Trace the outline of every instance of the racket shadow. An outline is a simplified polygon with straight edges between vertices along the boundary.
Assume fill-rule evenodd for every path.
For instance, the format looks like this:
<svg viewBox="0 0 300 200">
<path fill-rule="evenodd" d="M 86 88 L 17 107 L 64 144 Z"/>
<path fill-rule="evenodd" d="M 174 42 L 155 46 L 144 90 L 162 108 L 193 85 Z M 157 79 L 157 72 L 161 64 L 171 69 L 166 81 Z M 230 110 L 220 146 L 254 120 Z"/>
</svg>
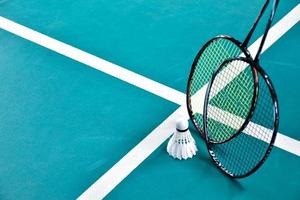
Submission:
<svg viewBox="0 0 300 200">
<path fill-rule="evenodd" d="M 207 176 L 213 176 L 220 177 L 220 173 L 223 177 L 225 177 L 226 182 L 227 182 L 238 192 L 244 191 L 245 189 L 243 185 L 237 179 L 233 179 L 226 175 L 221 171 L 216 168 L 215 164 L 207 154 L 207 150 L 205 142 L 202 138 L 197 130 L 192 126 L 190 126 L 190 131 L 195 139 L 197 143 L 198 150 L 197 154 L 194 159 L 198 159 L 199 161 L 199 166 L 200 164 L 203 171 L 204 169 L 207 173 Z"/>
</svg>

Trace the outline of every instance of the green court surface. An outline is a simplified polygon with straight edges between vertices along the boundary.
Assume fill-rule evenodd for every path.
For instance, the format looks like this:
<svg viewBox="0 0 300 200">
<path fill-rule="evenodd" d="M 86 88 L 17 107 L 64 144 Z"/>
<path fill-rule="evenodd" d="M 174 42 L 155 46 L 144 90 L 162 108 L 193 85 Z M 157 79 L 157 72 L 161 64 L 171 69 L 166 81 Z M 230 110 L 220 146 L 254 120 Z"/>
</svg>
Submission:
<svg viewBox="0 0 300 200">
<path fill-rule="evenodd" d="M 11 31 L 4 30 L 3 26 L 9 26 L 1 19 L 7 19 L 120 66 L 184 93 L 191 64 L 200 47 L 209 39 L 220 34 L 227 34 L 243 40 L 257 13 L 264 1 L 237 0 L 217 1 L 142 1 L 119 0 L 103 1 L 69 1 L 5 0 L 0 2 L 0 132 L 0 199 L 77 199 L 132 149 L 179 107 L 177 103 L 143 89 L 143 82 L 137 87 L 133 84 L 134 80 L 127 82 L 86 65 L 34 42 L 30 41 Z M 211 162 L 204 143 L 191 125 L 191 131 L 197 142 L 199 150 L 197 156 L 190 160 L 184 161 L 175 160 L 168 156 L 165 141 L 150 155 L 130 172 L 115 175 L 121 182 L 107 181 L 116 185 L 103 196 L 103 187 L 92 199 L 103 197 L 107 199 L 287 199 L 300 199 L 300 157 L 294 153 L 275 146 L 264 166 L 252 176 L 242 179 L 231 179 L 223 175 Z M 280 133 L 287 136 L 297 144 L 293 149 L 300 149 L 299 118 L 300 85 L 298 76 L 300 72 L 300 23 L 298 22 L 264 52 L 261 57 L 261 64 L 272 79 L 278 94 L 280 110 Z M 300 3 L 294 0 L 281 1 L 274 21 L 274 25 Z M 260 26 L 251 44 L 261 35 L 263 26 Z M 300 8 L 295 16 L 300 20 Z"/>
</svg>

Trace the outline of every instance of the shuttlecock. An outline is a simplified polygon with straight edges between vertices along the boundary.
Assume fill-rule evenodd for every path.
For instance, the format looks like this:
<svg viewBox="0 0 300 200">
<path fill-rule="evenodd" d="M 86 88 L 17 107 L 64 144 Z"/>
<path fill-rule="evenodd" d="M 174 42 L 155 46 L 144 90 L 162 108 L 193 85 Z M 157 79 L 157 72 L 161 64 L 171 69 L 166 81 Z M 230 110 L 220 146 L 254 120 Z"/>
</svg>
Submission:
<svg viewBox="0 0 300 200">
<path fill-rule="evenodd" d="M 167 151 L 171 157 L 172 156 L 174 157 L 172 158 L 181 159 L 185 159 L 192 158 L 195 154 L 196 156 L 197 149 L 195 141 L 192 136 L 188 128 L 188 121 L 184 119 L 178 119 L 176 123 L 176 130 L 173 134 L 168 143 L 167 147 Z"/>
</svg>

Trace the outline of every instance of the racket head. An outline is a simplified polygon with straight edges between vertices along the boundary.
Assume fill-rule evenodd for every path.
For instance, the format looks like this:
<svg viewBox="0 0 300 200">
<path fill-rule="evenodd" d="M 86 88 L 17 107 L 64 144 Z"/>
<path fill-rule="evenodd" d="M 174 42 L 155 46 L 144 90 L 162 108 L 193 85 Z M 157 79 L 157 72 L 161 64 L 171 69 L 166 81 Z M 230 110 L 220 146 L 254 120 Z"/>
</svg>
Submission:
<svg viewBox="0 0 300 200">
<path fill-rule="evenodd" d="M 212 143 L 223 143 L 228 141 L 240 133 L 246 126 L 250 120 L 253 114 L 258 94 L 258 77 L 256 69 L 250 65 L 241 57 L 228 59 L 223 62 L 213 74 L 206 91 L 203 115 L 203 127 L 207 142 Z"/>
<path fill-rule="evenodd" d="M 200 50 L 197 54 L 192 64 L 188 80 L 187 87 L 186 103 L 187 107 L 188 113 L 193 124 L 196 129 L 200 134 L 203 139 L 205 139 L 205 136 L 203 130 L 202 114 L 203 112 L 204 97 L 207 85 L 211 78 L 215 70 L 227 59 L 239 56 L 251 57 L 247 49 L 243 47 L 239 41 L 230 36 L 224 35 L 220 35 L 209 40 Z M 216 59 L 213 56 L 216 54 L 222 55 Z M 225 50 L 231 52 L 228 54 L 224 54 Z M 214 63 L 210 60 L 214 59 Z"/>
<path fill-rule="evenodd" d="M 270 79 L 263 69 L 259 65 L 259 64 L 250 59 L 244 58 L 238 58 L 256 70 L 258 78 L 258 84 L 259 90 L 251 119 L 240 132 L 225 143 L 211 143 L 209 140 L 206 127 L 207 121 L 204 121 L 204 128 L 206 139 L 206 145 L 210 156 L 219 169 L 228 176 L 236 178 L 242 178 L 248 176 L 256 171 L 266 160 L 270 153 L 275 141 L 279 124 L 279 112 L 277 94 Z M 207 106 L 203 109 L 207 109 Z"/>
</svg>

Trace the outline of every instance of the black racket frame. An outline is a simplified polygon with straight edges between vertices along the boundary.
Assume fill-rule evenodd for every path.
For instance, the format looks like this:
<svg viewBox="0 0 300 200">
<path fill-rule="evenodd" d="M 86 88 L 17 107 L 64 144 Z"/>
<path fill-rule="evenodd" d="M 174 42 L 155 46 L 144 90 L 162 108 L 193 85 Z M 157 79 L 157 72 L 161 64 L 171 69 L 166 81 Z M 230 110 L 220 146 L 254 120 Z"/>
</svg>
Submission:
<svg viewBox="0 0 300 200">
<path fill-rule="evenodd" d="M 237 58 L 229 59 L 225 60 L 217 69 L 213 74 L 207 88 L 204 101 L 203 114 L 203 129 L 205 137 L 206 143 L 215 144 L 220 144 L 225 143 L 229 141 L 233 138 L 240 134 L 243 131 L 250 121 L 253 115 L 257 101 L 259 90 L 258 76 L 256 68 L 251 66 L 250 67 L 253 80 L 253 94 L 252 96 L 250 108 L 248 112 L 248 115 L 246 116 L 244 121 L 240 128 L 233 134 L 229 137 L 224 140 L 216 142 L 208 138 L 207 117 L 207 107 L 209 102 L 209 96 L 211 89 L 213 83 L 216 77 L 220 72 L 222 70 L 223 66 L 230 62 L 234 60 L 239 61 L 237 60 L 244 61 L 245 61 L 244 57 L 235 57 Z M 246 60 L 252 61 L 252 59 L 248 59 Z"/>
<path fill-rule="evenodd" d="M 234 38 L 230 36 L 226 35 L 220 35 L 218 36 L 217 36 L 208 41 L 200 50 L 197 54 L 194 60 L 189 74 L 187 87 L 186 91 L 187 89 L 186 95 L 187 93 L 186 99 L 186 103 L 189 116 L 194 126 L 199 133 L 202 138 L 205 139 L 205 135 L 203 131 L 198 124 L 193 115 L 193 112 L 191 102 L 191 97 L 190 93 L 193 79 L 193 75 L 195 70 L 197 66 L 198 61 L 200 57 L 207 47 L 212 43 L 217 40 L 221 39 L 228 40 L 233 43 L 238 47 L 239 47 L 242 53 L 247 57 L 251 57 L 251 56 L 248 50 L 242 46 L 242 43 Z"/>
<path fill-rule="evenodd" d="M 276 137 L 279 125 L 279 111 L 277 94 L 269 77 L 260 65 L 259 62 L 260 55 L 264 45 L 267 35 L 272 23 L 276 10 L 278 6 L 279 0 L 274 0 L 270 16 L 269 16 L 257 53 L 254 59 L 252 59 L 251 56 L 232 58 L 234 59 L 229 59 L 223 62 L 214 73 L 206 91 L 205 99 L 204 103 L 203 120 L 203 126 L 206 144 L 209 154 L 220 170 L 228 176 L 236 178 L 242 178 L 248 176 L 256 171 L 265 161 L 269 155 L 274 144 Z M 227 170 L 217 158 L 214 154 L 212 149 L 212 145 L 218 145 L 209 141 L 207 130 L 207 110 L 209 94 L 211 89 L 212 84 L 215 78 L 224 64 L 232 61 L 233 60 L 239 60 L 248 63 L 251 68 L 253 68 L 252 72 L 255 72 L 260 74 L 264 80 L 268 87 L 273 101 L 274 117 L 273 131 L 271 140 L 263 158 L 258 162 L 256 166 L 243 175 L 236 175 Z M 270 0 L 266 0 L 266 1 L 257 18 L 241 47 L 244 48 L 246 47 L 255 30 L 255 29 L 263 14 L 269 4 Z M 235 135 L 236 136 L 242 132 L 244 128 L 248 125 L 255 110 L 256 107 L 255 104 L 249 109 L 252 114 L 249 114 L 245 122 Z M 256 93 L 258 99 L 259 92 Z"/>
<path fill-rule="evenodd" d="M 274 111 L 274 119 L 272 137 L 270 141 L 269 145 L 264 156 L 257 164 L 257 165 L 248 172 L 242 175 L 236 175 L 231 172 L 225 168 L 222 164 L 217 158 L 213 152 L 212 147 L 214 145 L 219 145 L 220 143 L 216 144 L 216 143 L 209 142 L 208 134 L 205 134 L 205 139 L 208 152 L 210 156 L 220 170 L 226 175 L 230 177 L 239 178 L 246 177 L 255 172 L 265 161 L 269 155 L 271 151 L 273 146 L 276 138 L 279 125 L 279 113 L 278 100 L 277 95 L 271 80 L 261 66 L 256 62 L 251 59 L 242 57 L 238 57 L 233 59 L 229 59 L 223 62 L 222 64 L 213 75 L 208 87 L 205 98 L 203 118 L 204 118 L 203 123 L 204 132 L 208 133 L 207 132 L 207 107 L 210 89 L 213 82 L 217 74 L 223 65 L 234 60 L 238 60 L 249 63 L 249 66 L 261 76 L 264 80 L 270 92 L 272 98 Z M 240 134 L 246 126 L 247 126 L 251 119 L 251 118 L 247 119 L 248 123 L 244 123 L 242 128 L 239 131 Z M 252 106 L 251 109 L 252 116 L 255 110 L 256 106 Z"/>
<path fill-rule="evenodd" d="M 259 13 L 255 21 L 245 39 L 243 43 L 232 37 L 227 35 L 220 35 L 213 38 L 206 43 L 205 44 L 200 50 L 197 54 L 192 64 L 192 66 L 189 74 L 186 92 L 186 104 L 188 113 L 193 125 L 200 134 L 200 136 L 204 139 L 206 139 L 204 131 L 202 130 L 201 129 L 193 115 L 193 112 L 191 102 L 191 97 L 190 93 L 192 84 L 193 76 L 198 62 L 200 57 L 205 50 L 210 44 L 216 40 L 221 39 L 229 40 L 229 41 L 233 43 L 238 47 L 239 47 L 241 51 L 245 56 L 247 58 L 252 59 L 252 57 L 250 53 L 247 48 L 247 46 L 260 20 L 269 4 L 270 0 L 266 0 L 266 1 Z M 257 54 L 254 59 L 255 62 L 258 62 L 260 54 L 262 50 L 267 35 L 269 30 L 276 10 L 279 2 L 279 0 L 274 0 L 273 7 L 264 32 Z M 249 114 L 248 117 L 252 117 Z"/>
</svg>

